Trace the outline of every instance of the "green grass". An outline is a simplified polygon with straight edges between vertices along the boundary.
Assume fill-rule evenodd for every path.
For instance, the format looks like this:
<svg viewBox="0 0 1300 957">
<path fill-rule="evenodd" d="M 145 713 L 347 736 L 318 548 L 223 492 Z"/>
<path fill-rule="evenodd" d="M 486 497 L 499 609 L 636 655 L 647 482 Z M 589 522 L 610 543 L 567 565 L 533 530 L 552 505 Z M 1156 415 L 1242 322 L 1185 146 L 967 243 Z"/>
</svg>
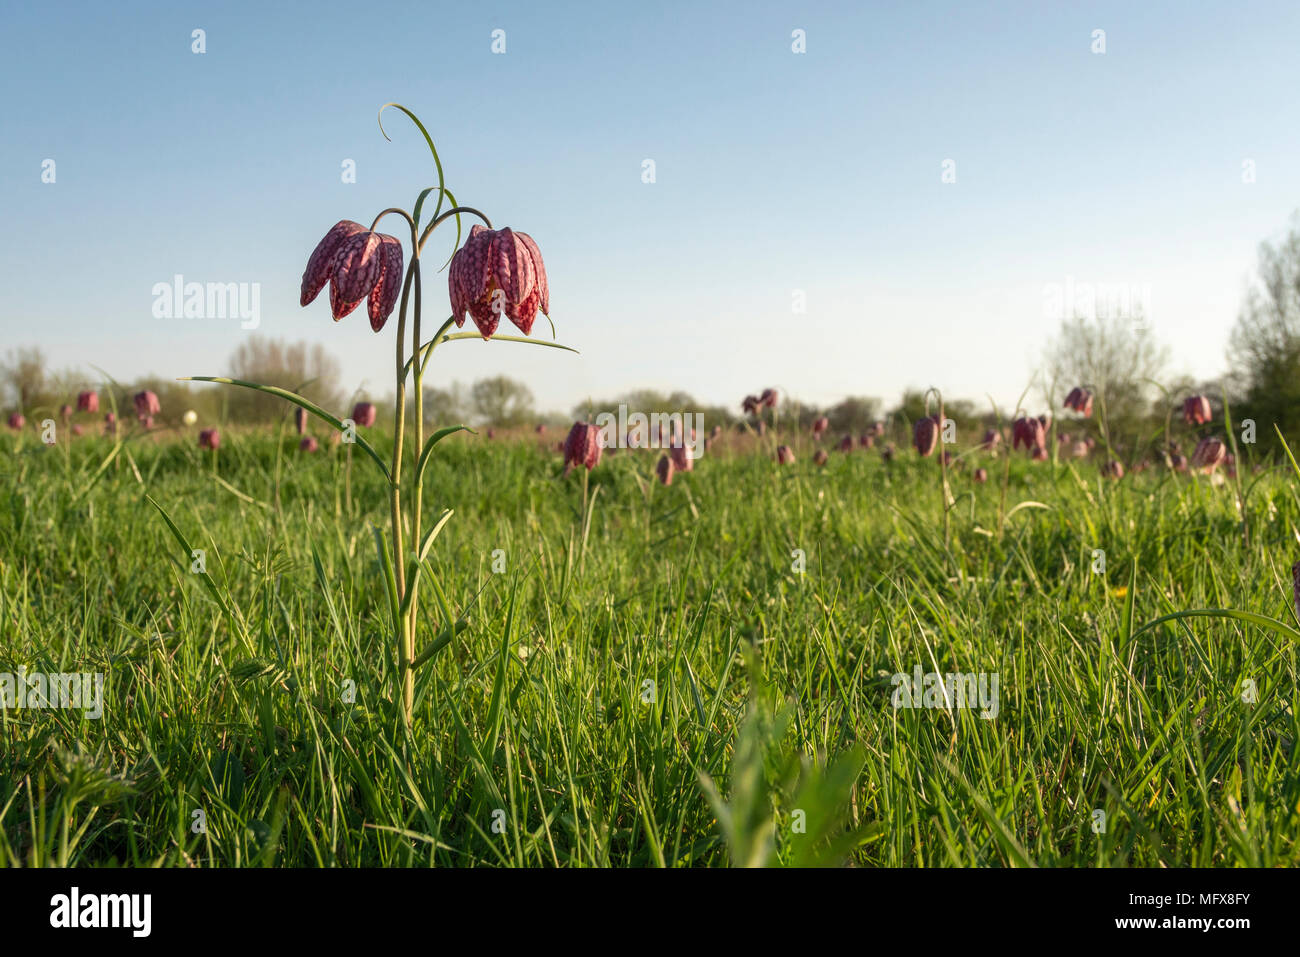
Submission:
<svg viewBox="0 0 1300 957">
<path fill-rule="evenodd" d="M 1000 459 L 983 487 L 954 471 L 951 546 L 945 549 L 935 462 L 902 450 L 891 468 L 861 449 L 816 469 L 805 446 L 796 465 L 780 469 L 764 455 L 707 456 L 667 489 L 652 482 L 656 452 L 619 452 L 592 472 L 593 522 L 581 541 L 581 480 L 538 444 L 456 436 L 437 447 L 424 500 L 429 520 L 454 507 L 430 560 L 454 613 L 471 624 L 418 673 L 414 731 L 407 740 L 394 713 L 392 627 L 371 526 L 387 529 L 387 498 L 366 458 L 354 454 L 350 509 L 343 493 L 342 452 L 300 456 L 290 436 L 224 434 L 217 467 L 189 443 L 130 443 L 91 481 L 113 445 L 102 438 L 51 448 L 5 435 L 0 471 L 0 671 L 99 671 L 108 675 L 103 719 L 68 710 L 0 711 L 0 862 L 8 865 L 321 866 L 675 866 L 765 862 L 913 866 L 1293 866 L 1300 862 L 1295 647 L 1287 629 L 1214 616 L 1142 624 L 1183 609 L 1239 609 L 1294 627 L 1289 569 L 1300 548 L 1300 506 L 1290 472 L 1268 473 L 1247 497 L 1251 544 L 1244 544 L 1232 487 L 1155 470 L 1109 484 L 1089 465 L 1013 463 L 1006 508 L 1031 500 L 998 530 Z M 963 709 L 894 710 L 890 674 L 923 671 L 997 673 L 1001 708 L 993 721 Z M 447 624 L 426 591 L 417 652 Z M 194 548 L 206 549 L 206 586 L 148 495 Z M 1105 549 L 1106 574 L 1093 573 L 1094 549 Z M 1105 833 L 1092 832 L 1093 809 L 1107 813 Z M 493 573 L 493 550 L 505 550 L 506 573 Z"/>
</svg>

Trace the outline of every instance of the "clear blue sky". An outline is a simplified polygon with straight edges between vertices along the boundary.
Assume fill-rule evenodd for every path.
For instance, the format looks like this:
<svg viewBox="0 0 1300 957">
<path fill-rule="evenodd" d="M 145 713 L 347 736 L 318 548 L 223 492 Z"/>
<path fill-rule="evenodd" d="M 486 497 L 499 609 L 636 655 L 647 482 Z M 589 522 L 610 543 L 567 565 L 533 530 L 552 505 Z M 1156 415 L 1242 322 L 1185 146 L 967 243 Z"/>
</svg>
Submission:
<svg viewBox="0 0 1300 957">
<path fill-rule="evenodd" d="M 154 318 L 151 288 L 179 273 L 192 281 L 261 283 L 261 333 L 289 339 L 318 338 L 343 361 L 348 386 L 391 389 L 392 333 L 372 334 L 361 310 L 334 325 L 324 296 L 305 311 L 297 305 L 299 277 L 315 241 L 339 218 L 367 221 L 385 205 L 411 206 L 419 189 L 436 181 L 424 143 L 400 113 L 385 114 L 393 143 L 379 135 L 375 110 L 388 99 L 411 106 L 435 134 L 450 185 L 462 201 L 535 236 L 546 259 L 558 336 L 582 356 L 506 344 L 458 343 L 439 355 L 432 375 L 466 382 L 499 371 L 526 380 L 545 409 L 641 387 L 684 388 L 704 400 L 730 403 L 771 383 L 818 404 L 861 393 L 892 401 L 905 386 L 941 385 L 949 395 L 1015 401 L 1055 325 L 1043 316 L 1044 285 L 1075 281 L 1150 285 L 1153 330 L 1173 347 L 1176 371 L 1214 376 L 1260 241 L 1280 235 L 1300 200 L 1300 3 L 931 3 L 322 3 L 6 3 L 0 13 L 0 205 L 8 228 L 0 232 L 0 349 L 37 343 L 55 366 L 97 364 L 117 376 L 218 374 L 247 335 L 236 320 Z M 445 273 L 426 285 L 429 317 L 446 316 Z M 343 160 L 357 161 L 357 184 L 341 183 Z M 206 54 L 191 53 L 193 29 L 206 30 Z M 1091 53 L 1093 29 L 1106 30 L 1106 54 Z M 495 28 L 506 30 L 506 54 L 490 52 Z M 956 161 L 957 183 L 941 183 L 943 160 Z M 790 51 L 795 28 L 806 30 L 807 53 Z M 56 160 L 56 183 L 41 183 L 43 160 Z M 657 183 L 640 181 L 645 158 L 656 161 Z M 807 294 L 807 313 L 792 314 L 794 289 Z M 1242 183 L 1243 160 L 1255 161 L 1257 182 Z"/>
</svg>

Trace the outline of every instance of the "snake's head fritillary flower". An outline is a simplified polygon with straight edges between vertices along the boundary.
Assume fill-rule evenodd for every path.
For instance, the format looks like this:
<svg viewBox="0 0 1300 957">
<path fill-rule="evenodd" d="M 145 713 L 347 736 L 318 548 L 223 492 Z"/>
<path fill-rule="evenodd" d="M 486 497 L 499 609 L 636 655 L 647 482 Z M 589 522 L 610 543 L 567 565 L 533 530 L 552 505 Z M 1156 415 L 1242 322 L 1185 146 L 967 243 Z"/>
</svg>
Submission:
<svg viewBox="0 0 1300 957">
<path fill-rule="evenodd" d="M 675 469 L 673 462 L 670 456 L 665 454 L 661 456 L 656 465 L 656 473 L 661 484 L 665 486 L 671 485 Z"/>
<path fill-rule="evenodd" d="M 796 461 L 795 456 L 791 448 L 786 445 L 779 445 L 776 451 L 776 459 L 779 465 L 783 465 L 792 464 Z"/>
<path fill-rule="evenodd" d="M 814 464 L 820 467 L 825 466 L 828 460 L 828 455 L 825 449 L 818 449 L 813 458 Z"/>
<path fill-rule="evenodd" d="M 371 231 L 356 222 L 344 220 L 332 227 L 311 254 L 302 278 L 300 304 L 305 306 L 311 303 L 329 282 L 332 317 L 337 321 L 353 312 L 363 299 L 368 299 L 368 313 L 372 330 L 379 332 L 393 312 L 401 291 L 404 255 L 400 241 L 392 236 Z"/>
<path fill-rule="evenodd" d="M 583 466 L 590 471 L 599 463 L 602 451 L 601 428 L 591 423 L 575 422 L 564 442 L 562 449 L 564 456 L 564 473 L 566 477 L 573 468 Z"/>
<path fill-rule="evenodd" d="M 895 455 L 895 449 L 892 443 L 887 443 L 881 450 L 881 456 L 883 462 L 891 463 Z"/>
<path fill-rule="evenodd" d="M 825 416 L 820 416 L 813 422 L 812 431 L 814 437 L 820 439 L 822 435 L 826 432 L 829 427 L 829 419 Z"/>
<path fill-rule="evenodd" d="M 981 484 L 986 482 L 988 478 L 988 474 L 985 468 L 981 467 L 974 470 L 972 477 L 973 481 Z"/>
<path fill-rule="evenodd" d="M 73 412 L 73 407 L 69 404 L 66 403 L 61 406 L 59 412 L 61 418 L 65 420 L 65 421 L 70 418 Z"/>
<path fill-rule="evenodd" d="M 1169 458 L 1170 466 L 1177 472 L 1186 472 L 1188 467 L 1188 462 L 1185 456 L 1178 452 L 1172 452 Z"/>
<path fill-rule="evenodd" d="M 1101 471 L 1103 476 L 1114 480 L 1122 479 L 1125 473 L 1122 463 L 1117 460 L 1110 460 L 1102 466 Z"/>
<path fill-rule="evenodd" d="M 1046 431 L 1044 423 L 1038 418 L 1021 417 L 1013 422 L 1013 450 L 1023 447 L 1032 451 L 1045 448 L 1046 438 Z"/>
<path fill-rule="evenodd" d="M 934 452 L 937 445 L 939 434 L 939 424 L 934 416 L 928 416 L 917 421 L 914 426 L 913 444 L 919 454 L 923 457 L 929 456 Z"/>
<path fill-rule="evenodd" d="M 220 445 L 220 437 L 218 429 L 214 428 L 200 430 L 198 437 L 198 445 L 200 449 L 204 449 L 217 450 Z"/>
<path fill-rule="evenodd" d="M 1183 418 L 1188 425 L 1194 426 L 1208 423 L 1212 417 L 1212 411 L 1208 398 L 1203 395 L 1194 395 L 1185 399 L 1183 407 Z"/>
<path fill-rule="evenodd" d="M 374 425 L 377 415 L 376 407 L 372 403 L 366 402 L 357 402 L 354 407 L 351 417 L 356 425 L 363 427 L 370 427 Z"/>
<path fill-rule="evenodd" d="M 307 413 L 305 409 L 297 405 L 294 410 L 294 420 L 296 432 L 301 435 L 305 434 L 307 422 Z"/>
<path fill-rule="evenodd" d="M 448 273 L 448 280 L 452 314 L 458 327 L 463 326 L 467 311 L 485 340 L 495 334 L 502 312 L 526 335 L 530 333 L 538 312 L 549 315 L 549 289 L 545 267 L 538 246 L 528 234 L 505 228 L 495 230 L 476 223 L 465 243 L 453 256 Z"/>
<path fill-rule="evenodd" d="M 87 390 L 79 393 L 77 399 L 77 408 L 79 412 L 97 413 L 99 410 L 99 399 L 96 392 Z"/>
<path fill-rule="evenodd" d="M 354 221 L 344 220 L 334 225 L 320 241 L 312 252 L 302 278 L 300 297 L 300 305 L 305 307 L 313 301 L 331 278 L 336 265 L 335 261 L 340 248 L 345 240 L 367 231 L 363 225 Z"/>
<path fill-rule="evenodd" d="M 1047 450 L 1044 446 L 1036 446 L 1031 453 L 1031 460 L 1036 461 L 1047 461 L 1049 458 L 1049 454 Z"/>
<path fill-rule="evenodd" d="M 986 450 L 991 450 L 997 447 L 1002 441 L 1002 435 L 996 428 L 989 428 L 985 431 L 981 447 Z"/>
<path fill-rule="evenodd" d="M 1057 437 L 1058 445 L 1061 446 L 1071 443 L 1072 439 L 1071 433 L 1067 432 L 1060 432 Z"/>
<path fill-rule="evenodd" d="M 1222 441 L 1214 437 L 1207 437 L 1200 440 L 1191 457 L 1191 463 L 1195 466 L 1204 469 L 1208 472 L 1213 472 L 1217 466 L 1224 463 L 1228 456 L 1226 447 Z"/>
<path fill-rule="evenodd" d="M 77 437 L 80 437 L 84 432 L 83 426 L 79 423 L 74 423 L 72 427 L 72 434 Z"/>
<path fill-rule="evenodd" d="M 133 395 L 133 402 L 138 418 L 142 419 L 161 413 L 160 404 L 157 395 L 150 390 L 144 390 Z"/>
<path fill-rule="evenodd" d="M 112 435 L 116 434 L 117 428 L 117 422 L 115 414 L 111 411 L 105 414 L 104 425 L 104 435 Z"/>
<path fill-rule="evenodd" d="M 1074 387 L 1066 397 L 1063 406 L 1076 412 L 1085 417 L 1090 417 L 1092 413 L 1092 405 L 1093 397 L 1090 391 L 1081 387 Z"/>
<path fill-rule="evenodd" d="M 675 471 L 680 472 L 693 471 L 694 465 L 691 450 L 684 442 L 674 441 L 670 447 L 669 452 Z"/>
<path fill-rule="evenodd" d="M 15 412 L 9 415 L 8 420 L 8 424 L 10 428 L 16 431 L 21 430 L 25 425 L 26 421 L 24 416 L 21 413 Z"/>
<path fill-rule="evenodd" d="M 1076 441 L 1071 448 L 1071 455 L 1075 458 L 1085 458 L 1091 453 L 1091 447 L 1084 441 Z"/>
<path fill-rule="evenodd" d="M 747 415 L 756 415 L 759 411 L 761 407 L 760 399 L 756 396 L 752 395 L 747 395 L 741 402 L 743 412 Z"/>
<path fill-rule="evenodd" d="M 873 431 L 860 435 L 859 440 L 860 447 L 865 448 L 871 448 L 875 445 L 876 435 L 874 431 Z"/>
<path fill-rule="evenodd" d="M 299 444 L 299 451 L 306 453 L 313 453 L 319 450 L 319 446 L 318 441 L 312 436 L 308 435 L 303 437 Z"/>
<path fill-rule="evenodd" d="M 535 433 L 539 435 L 543 435 L 546 431 L 546 427 L 544 423 L 538 423 L 535 428 Z"/>
<path fill-rule="evenodd" d="M 846 453 L 851 452 L 854 447 L 854 441 L 852 435 L 845 435 L 841 440 L 838 447 L 840 451 Z"/>
<path fill-rule="evenodd" d="M 760 402 L 764 407 L 773 408 L 777 406 L 779 399 L 779 394 L 777 390 L 773 388 L 766 388 L 760 396 Z"/>
<path fill-rule="evenodd" d="M 493 427 L 489 427 L 486 431 L 486 437 L 489 441 L 495 439 L 495 430 Z"/>
</svg>

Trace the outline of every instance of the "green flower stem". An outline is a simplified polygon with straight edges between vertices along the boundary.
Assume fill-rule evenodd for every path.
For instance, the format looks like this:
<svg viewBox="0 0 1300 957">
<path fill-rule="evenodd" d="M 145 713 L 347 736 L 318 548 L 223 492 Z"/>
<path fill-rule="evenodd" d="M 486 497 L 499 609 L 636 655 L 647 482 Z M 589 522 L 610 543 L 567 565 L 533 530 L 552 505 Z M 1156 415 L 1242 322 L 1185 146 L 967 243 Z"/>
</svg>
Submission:
<svg viewBox="0 0 1300 957">
<path fill-rule="evenodd" d="M 449 219 L 462 213 L 475 215 L 485 223 L 490 230 L 493 226 L 487 216 L 480 211 L 471 207 L 463 207 L 457 206 L 443 213 L 432 220 L 425 229 L 416 242 L 414 255 L 418 257 L 427 239 L 437 226 Z"/>
<path fill-rule="evenodd" d="M 416 269 L 417 259 L 413 258 L 406 275 L 399 314 L 396 342 L 396 399 L 394 445 L 391 469 L 390 504 L 390 523 L 392 528 L 393 570 L 396 582 L 396 599 L 399 607 L 405 597 L 406 588 L 400 480 L 404 446 L 405 418 L 405 361 L 404 350 L 407 307 Z M 411 727 L 414 689 L 414 677 L 412 667 L 413 645 L 408 616 L 398 615 L 394 625 L 398 656 L 398 680 L 401 687 L 403 726 L 409 731 Z"/>
<path fill-rule="evenodd" d="M 419 574 L 418 567 L 409 585 L 410 590 L 407 635 L 406 659 L 408 663 L 407 682 L 413 697 L 414 665 L 418 607 Z M 415 401 L 415 432 L 414 452 L 417 457 L 423 448 L 423 368 L 419 362 L 413 362 Z M 412 337 L 413 345 L 412 356 L 416 354 L 420 340 L 421 320 L 421 284 L 418 248 L 412 259 L 415 299 Z M 422 511 L 422 477 L 418 475 L 413 489 L 412 530 L 412 546 L 418 548 L 421 539 Z M 413 700 L 406 704 L 409 725 L 409 714 Z M 399 368 L 405 368 L 404 363 L 399 362 Z"/>
</svg>

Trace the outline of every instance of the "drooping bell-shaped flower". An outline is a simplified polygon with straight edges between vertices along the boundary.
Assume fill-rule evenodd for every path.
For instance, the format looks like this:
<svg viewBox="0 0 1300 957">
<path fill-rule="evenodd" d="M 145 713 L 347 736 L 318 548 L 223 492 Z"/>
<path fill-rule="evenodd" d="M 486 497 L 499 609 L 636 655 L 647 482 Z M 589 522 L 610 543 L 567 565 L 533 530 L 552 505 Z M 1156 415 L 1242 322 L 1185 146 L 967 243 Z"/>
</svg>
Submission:
<svg viewBox="0 0 1300 957">
<path fill-rule="evenodd" d="M 564 463 L 564 473 L 566 477 L 573 468 L 583 466 L 589 471 L 599 464 L 602 451 L 601 428 L 591 423 L 575 422 L 572 427 L 563 445 Z"/>
<path fill-rule="evenodd" d="M 829 419 L 825 416 L 820 416 L 813 422 L 812 429 L 812 433 L 815 438 L 820 439 L 829 427 Z"/>
<path fill-rule="evenodd" d="M 73 407 L 69 404 L 66 403 L 61 405 L 59 412 L 61 418 L 65 421 L 70 418 L 73 412 Z"/>
<path fill-rule="evenodd" d="M 160 404 L 157 395 L 150 390 L 144 390 L 133 395 L 133 402 L 138 418 L 142 419 L 160 413 Z"/>
<path fill-rule="evenodd" d="M 828 455 L 825 449 L 818 449 L 814 455 L 813 460 L 814 464 L 820 467 L 825 466 L 828 460 Z"/>
<path fill-rule="evenodd" d="M 927 457 L 935 451 L 939 436 L 939 423 L 936 416 L 928 416 L 917 421 L 914 426 L 913 443 L 918 453 L 923 457 Z"/>
<path fill-rule="evenodd" d="M 1046 439 L 1046 431 L 1044 423 L 1038 418 L 1022 417 L 1014 421 L 1012 429 L 1013 437 L 1013 450 L 1023 447 L 1032 451 L 1045 447 Z"/>
<path fill-rule="evenodd" d="M 1183 407 L 1183 417 L 1186 424 L 1194 426 L 1208 423 L 1212 417 L 1212 411 L 1208 398 L 1203 395 L 1194 395 L 1185 399 Z"/>
<path fill-rule="evenodd" d="M 854 447 L 854 441 L 852 435 L 845 435 L 841 440 L 838 447 L 841 452 L 847 453 L 852 451 Z"/>
<path fill-rule="evenodd" d="M 1103 476 L 1114 480 L 1122 479 L 1125 473 L 1122 463 L 1117 460 L 1110 460 L 1102 466 L 1101 471 Z"/>
<path fill-rule="evenodd" d="M 869 449 L 873 447 L 877 436 L 874 431 L 860 435 L 859 440 L 860 447 Z"/>
<path fill-rule="evenodd" d="M 12 412 L 8 418 L 8 424 L 10 428 L 16 431 L 23 429 L 26 422 L 25 418 L 20 412 Z"/>
<path fill-rule="evenodd" d="M 294 410 L 294 420 L 296 432 L 301 435 L 305 434 L 307 422 L 307 413 L 305 409 L 297 405 Z"/>
<path fill-rule="evenodd" d="M 1092 401 L 1093 397 L 1091 392 L 1081 387 L 1076 387 L 1069 392 L 1062 406 L 1077 412 L 1085 417 L 1090 417 L 1092 413 Z"/>
<path fill-rule="evenodd" d="M 97 393 L 93 391 L 88 390 L 79 392 L 77 399 L 77 408 L 79 412 L 97 413 L 99 410 L 99 399 Z"/>
<path fill-rule="evenodd" d="M 1217 466 L 1224 463 L 1228 457 L 1227 449 L 1222 441 L 1214 437 L 1205 437 L 1198 443 L 1191 457 L 1191 464 L 1212 473 Z"/>
<path fill-rule="evenodd" d="M 530 235 L 507 228 L 495 230 L 476 224 L 465 243 L 453 256 L 447 273 L 452 313 L 458 327 L 463 326 L 467 311 L 485 340 L 495 333 L 503 313 L 525 334 L 529 335 L 538 312 L 549 315 L 549 289 L 545 267 L 538 247 Z"/>
<path fill-rule="evenodd" d="M 1032 451 L 1030 456 L 1032 461 L 1047 461 L 1049 458 L 1049 454 L 1047 450 L 1044 446 L 1036 446 Z"/>
<path fill-rule="evenodd" d="M 198 437 L 198 445 L 200 449 L 217 450 L 220 445 L 220 435 L 218 429 L 214 427 L 212 428 L 200 430 Z"/>
<path fill-rule="evenodd" d="M 758 396 L 748 395 L 741 401 L 742 409 L 746 415 L 756 415 L 761 410 L 762 404 Z"/>
<path fill-rule="evenodd" d="M 318 441 L 312 436 L 308 435 L 303 437 L 299 444 L 299 451 L 306 453 L 313 453 L 319 450 L 319 446 Z"/>
<path fill-rule="evenodd" d="M 988 478 L 988 474 L 985 468 L 981 467 L 974 470 L 972 474 L 972 478 L 974 482 L 981 484 L 986 482 Z"/>
<path fill-rule="evenodd" d="M 356 425 L 367 428 L 373 426 L 377 417 L 377 411 L 374 404 L 367 402 L 359 402 L 354 405 L 351 417 Z"/>
<path fill-rule="evenodd" d="M 667 486 L 671 485 L 675 469 L 672 459 L 669 455 L 661 455 L 656 466 L 656 473 L 659 480 L 662 485 Z"/>
<path fill-rule="evenodd" d="M 312 252 L 302 278 L 300 304 L 305 307 L 314 300 L 326 284 L 330 283 L 330 299 L 333 318 L 337 321 L 349 314 L 368 296 L 368 313 L 372 329 L 379 333 L 393 311 L 401 291 L 404 255 L 400 241 L 392 236 L 371 231 L 356 222 L 344 220 L 333 226 Z"/>
<path fill-rule="evenodd" d="M 776 459 L 779 465 L 783 465 L 792 464 L 796 461 L 795 456 L 791 448 L 786 445 L 779 445 L 776 451 Z"/>
<path fill-rule="evenodd" d="M 981 446 L 985 450 L 993 450 L 1001 443 L 1002 437 L 1001 432 L 994 428 L 989 428 L 985 431 Z"/>
</svg>

